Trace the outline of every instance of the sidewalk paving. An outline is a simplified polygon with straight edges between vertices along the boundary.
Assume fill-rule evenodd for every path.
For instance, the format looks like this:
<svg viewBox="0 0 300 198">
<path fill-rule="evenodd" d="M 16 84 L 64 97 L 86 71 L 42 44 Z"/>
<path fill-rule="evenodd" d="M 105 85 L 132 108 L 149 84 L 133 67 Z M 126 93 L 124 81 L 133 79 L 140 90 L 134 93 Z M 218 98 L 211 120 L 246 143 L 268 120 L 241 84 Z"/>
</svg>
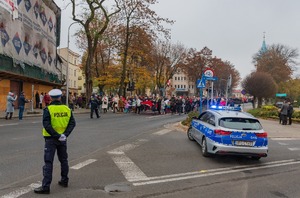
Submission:
<svg viewBox="0 0 300 198">
<path fill-rule="evenodd" d="M 39 108 L 37 109 L 33 109 L 33 111 L 30 110 L 32 109 L 26 109 L 23 114 L 23 118 L 30 117 L 41 117 L 43 113 L 43 109 L 39 109 Z M 73 112 L 73 114 L 90 113 L 90 109 L 87 109 L 83 108 L 81 109 L 75 109 Z M 13 114 L 12 119 L 18 119 L 19 111 L 19 109 L 15 109 Z M 0 118 L 1 119 L 5 119 L 6 112 L 2 112 Z"/>
</svg>

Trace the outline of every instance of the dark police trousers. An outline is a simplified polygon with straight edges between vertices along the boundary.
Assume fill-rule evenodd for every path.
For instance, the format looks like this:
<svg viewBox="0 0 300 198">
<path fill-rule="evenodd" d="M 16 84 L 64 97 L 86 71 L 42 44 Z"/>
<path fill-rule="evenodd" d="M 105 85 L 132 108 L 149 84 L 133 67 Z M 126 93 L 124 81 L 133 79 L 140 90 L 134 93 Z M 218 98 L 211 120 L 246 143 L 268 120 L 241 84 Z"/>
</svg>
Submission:
<svg viewBox="0 0 300 198">
<path fill-rule="evenodd" d="M 45 138 L 44 158 L 45 164 L 43 167 L 43 173 L 44 179 L 43 177 L 42 187 L 45 189 L 50 189 L 50 185 L 52 181 L 53 163 L 56 150 L 57 150 L 57 152 L 58 158 L 61 164 L 61 181 L 64 183 L 68 183 L 69 178 L 68 177 L 69 168 L 68 161 L 67 146 L 67 142 L 65 141 L 58 141 L 57 139 L 51 138 Z"/>
</svg>

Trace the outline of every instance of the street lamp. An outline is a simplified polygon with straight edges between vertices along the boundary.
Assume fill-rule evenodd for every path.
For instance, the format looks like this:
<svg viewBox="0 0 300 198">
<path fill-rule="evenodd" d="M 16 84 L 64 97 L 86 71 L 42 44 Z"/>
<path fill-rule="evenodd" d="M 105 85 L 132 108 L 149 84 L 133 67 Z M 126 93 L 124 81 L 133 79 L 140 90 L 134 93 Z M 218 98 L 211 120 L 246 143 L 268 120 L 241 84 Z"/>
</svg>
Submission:
<svg viewBox="0 0 300 198">
<path fill-rule="evenodd" d="M 70 40 L 69 36 L 70 38 L 69 34 L 71 26 L 76 23 L 80 23 L 76 21 L 72 23 L 71 23 L 68 28 L 68 34 L 67 49 L 67 63 L 66 78 L 66 105 L 69 106 L 69 100 L 68 102 L 69 98 L 69 44 Z"/>
</svg>

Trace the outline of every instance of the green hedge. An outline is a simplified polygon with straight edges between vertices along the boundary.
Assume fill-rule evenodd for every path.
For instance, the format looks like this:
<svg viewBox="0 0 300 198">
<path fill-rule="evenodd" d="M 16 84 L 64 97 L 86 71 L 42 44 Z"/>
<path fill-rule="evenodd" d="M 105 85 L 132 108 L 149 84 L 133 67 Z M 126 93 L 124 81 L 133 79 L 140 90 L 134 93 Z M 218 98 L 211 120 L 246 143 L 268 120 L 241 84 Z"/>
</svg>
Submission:
<svg viewBox="0 0 300 198">
<path fill-rule="evenodd" d="M 267 118 L 278 119 L 279 108 L 278 110 L 278 108 L 274 106 L 270 106 L 266 105 L 261 108 L 253 109 L 246 111 L 256 117 L 261 118 Z M 300 122 L 300 111 L 295 111 L 294 109 L 294 112 L 292 116 L 292 120 L 298 122 Z"/>
<path fill-rule="evenodd" d="M 199 112 L 193 111 L 189 113 L 187 117 L 183 122 L 182 120 L 182 125 L 186 126 L 190 126 L 190 124 L 192 120 L 193 117 L 198 117 L 199 116 Z"/>
<path fill-rule="evenodd" d="M 261 108 L 253 109 L 246 111 L 256 117 L 264 118 L 277 117 L 278 117 L 278 108 L 274 106 L 264 106 Z"/>
</svg>

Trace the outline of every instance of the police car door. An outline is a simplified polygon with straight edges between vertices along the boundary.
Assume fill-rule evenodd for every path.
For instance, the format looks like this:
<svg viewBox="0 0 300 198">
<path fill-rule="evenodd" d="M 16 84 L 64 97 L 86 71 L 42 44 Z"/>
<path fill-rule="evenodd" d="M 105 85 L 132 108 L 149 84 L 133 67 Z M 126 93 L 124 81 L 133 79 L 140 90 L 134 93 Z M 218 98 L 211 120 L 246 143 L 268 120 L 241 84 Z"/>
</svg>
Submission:
<svg viewBox="0 0 300 198">
<path fill-rule="evenodd" d="M 205 137 L 208 130 L 209 130 L 209 126 L 208 121 L 211 116 L 211 113 L 207 112 L 204 112 L 204 113 L 200 115 L 199 120 L 195 121 L 197 122 L 196 125 L 195 130 L 196 128 L 195 138 L 198 142 L 200 145 L 202 142 L 202 138 L 204 135 Z"/>
</svg>

